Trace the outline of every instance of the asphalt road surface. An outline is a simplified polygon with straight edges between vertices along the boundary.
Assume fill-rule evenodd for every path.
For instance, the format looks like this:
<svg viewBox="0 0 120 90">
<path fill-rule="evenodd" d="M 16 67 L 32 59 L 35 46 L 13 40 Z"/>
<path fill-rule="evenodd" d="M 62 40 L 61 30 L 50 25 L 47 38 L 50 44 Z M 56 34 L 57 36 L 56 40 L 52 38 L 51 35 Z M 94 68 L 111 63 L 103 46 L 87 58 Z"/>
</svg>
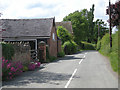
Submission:
<svg viewBox="0 0 120 90">
<path fill-rule="evenodd" d="M 117 74 L 113 72 L 110 66 L 109 60 L 96 51 L 84 51 L 84 52 L 72 55 L 68 55 L 63 58 L 51 63 L 41 65 L 40 69 L 34 70 L 36 71 L 31 71 L 25 72 L 21 75 L 15 78 L 11 81 L 3 82 L 3 88 L 118 88 L 118 78 Z"/>
</svg>

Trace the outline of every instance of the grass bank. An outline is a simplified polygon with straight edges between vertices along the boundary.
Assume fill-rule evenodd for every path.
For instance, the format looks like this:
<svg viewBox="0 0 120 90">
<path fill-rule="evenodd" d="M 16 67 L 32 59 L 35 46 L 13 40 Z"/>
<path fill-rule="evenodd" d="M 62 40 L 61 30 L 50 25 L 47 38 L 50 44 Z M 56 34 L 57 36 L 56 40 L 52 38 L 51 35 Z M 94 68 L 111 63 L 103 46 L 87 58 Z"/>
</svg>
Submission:
<svg viewBox="0 0 120 90">
<path fill-rule="evenodd" d="M 110 48 L 110 42 L 109 37 L 109 33 L 108 33 L 100 40 L 99 40 L 97 44 L 97 48 L 99 49 L 99 52 L 105 56 L 107 56 L 109 58 L 113 71 L 118 72 L 118 31 L 114 34 L 112 34 L 112 48 Z M 120 46 L 120 43 L 119 44 Z"/>
</svg>

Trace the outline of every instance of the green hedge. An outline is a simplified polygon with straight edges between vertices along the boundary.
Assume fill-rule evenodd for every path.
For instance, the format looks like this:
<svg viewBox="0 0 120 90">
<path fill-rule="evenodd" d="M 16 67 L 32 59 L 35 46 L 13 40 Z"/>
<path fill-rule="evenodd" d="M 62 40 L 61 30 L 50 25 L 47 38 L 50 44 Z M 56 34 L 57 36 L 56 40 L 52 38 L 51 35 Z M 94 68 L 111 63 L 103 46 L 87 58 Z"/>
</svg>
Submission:
<svg viewBox="0 0 120 90">
<path fill-rule="evenodd" d="M 15 51 L 14 50 L 13 45 L 6 43 L 1 42 L 3 43 L 1 43 L 2 47 L 2 56 L 6 59 L 11 60 L 13 55 L 14 55 Z"/>
<path fill-rule="evenodd" d="M 95 50 L 95 44 L 90 43 L 83 41 L 81 41 L 79 45 L 81 49 L 86 50 Z"/>
<path fill-rule="evenodd" d="M 112 34 L 112 47 L 110 50 L 110 44 L 109 33 L 108 33 L 102 38 L 100 42 L 101 42 L 101 46 L 99 52 L 104 55 L 107 56 L 108 56 L 109 60 L 110 58 L 111 65 L 114 71 L 118 72 L 118 32 L 114 33 L 116 34 Z M 99 44 L 99 40 L 98 43 L 96 44 Z"/>
<path fill-rule="evenodd" d="M 73 41 L 68 41 L 64 43 L 62 47 L 63 47 L 65 54 L 69 54 L 67 55 L 73 54 L 77 52 L 77 44 Z"/>
<path fill-rule="evenodd" d="M 59 57 L 64 57 L 65 55 L 64 51 L 60 51 L 62 52 L 58 52 L 57 55 Z"/>
</svg>

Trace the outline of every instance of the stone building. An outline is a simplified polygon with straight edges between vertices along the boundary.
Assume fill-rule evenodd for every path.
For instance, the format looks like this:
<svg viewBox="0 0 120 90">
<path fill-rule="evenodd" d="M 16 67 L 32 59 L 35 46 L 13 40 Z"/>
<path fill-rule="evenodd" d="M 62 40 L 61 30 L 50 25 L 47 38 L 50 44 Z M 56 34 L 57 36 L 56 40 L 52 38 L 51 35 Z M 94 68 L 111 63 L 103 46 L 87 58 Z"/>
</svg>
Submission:
<svg viewBox="0 0 120 90">
<path fill-rule="evenodd" d="M 55 22 L 55 18 L 46 18 L 44 19 L 1 19 L 2 25 L 2 41 L 25 41 L 30 42 L 31 49 L 36 50 L 38 49 L 38 44 L 40 41 L 44 41 L 48 46 L 49 50 L 49 54 L 52 56 L 53 56 L 57 57 L 58 47 L 58 40 L 56 30 Z"/>
</svg>

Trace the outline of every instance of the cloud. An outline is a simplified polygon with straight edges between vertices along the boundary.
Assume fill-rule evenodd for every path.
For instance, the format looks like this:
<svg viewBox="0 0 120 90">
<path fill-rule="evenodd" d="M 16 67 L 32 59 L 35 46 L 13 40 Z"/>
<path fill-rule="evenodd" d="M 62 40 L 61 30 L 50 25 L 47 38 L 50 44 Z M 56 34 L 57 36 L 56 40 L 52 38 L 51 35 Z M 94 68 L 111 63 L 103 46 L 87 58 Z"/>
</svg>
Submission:
<svg viewBox="0 0 120 90">
<path fill-rule="evenodd" d="M 62 21 L 63 18 L 70 13 L 71 13 L 77 10 L 81 10 L 85 8 L 89 10 L 92 6 L 92 4 L 95 4 L 95 19 L 101 19 L 99 18 L 106 20 L 107 20 L 108 16 L 106 14 L 106 8 L 108 5 L 108 0 L 0 0 L 1 4 L 0 2 L 0 10 L 3 14 L 4 15 L 0 18 L 39 18 L 54 17 L 54 16 L 56 17 L 56 21 Z M 111 0 L 113 4 L 115 1 L 115 0 Z"/>
</svg>

